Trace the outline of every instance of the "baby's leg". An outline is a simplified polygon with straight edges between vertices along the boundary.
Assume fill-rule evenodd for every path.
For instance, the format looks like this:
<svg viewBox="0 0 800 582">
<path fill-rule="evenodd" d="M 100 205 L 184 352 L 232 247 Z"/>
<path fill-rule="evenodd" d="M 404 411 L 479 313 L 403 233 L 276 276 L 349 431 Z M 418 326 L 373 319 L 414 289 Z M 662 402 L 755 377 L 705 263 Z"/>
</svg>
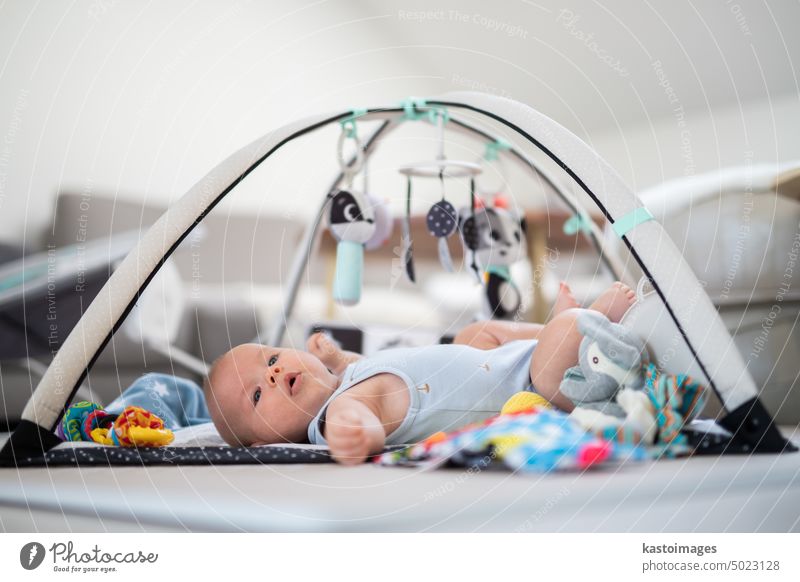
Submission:
<svg viewBox="0 0 800 582">
<path fill-rule="evenodd" d="M 570 411 L 574 408 L 573 403 L 559 391 L 560 384 L 567 369 L 578 364 L 578 353 L 580 344 L 583 338 L 577 327 L 577 318 L 582 309 L 566 309 L 555 316 L 538 334 L 538 343 L 532 356 L 530 372 L 532 383 L 537 392 L 563 410 Z M 618 322 L 635 300 L 635 293 L 622 283 L 616 282 L 591 305 L 590 309 L 601 312 L 613 322 Z"/>
<path fill-rule="evenodd" d="M 611 322 L 618 323 L 627 310 L 635 300 L 635 292 L 623 283 L 617 281 L 604 291 L 596 301 L 587 308 L 604 313 Z M 574 297 L 567 283 L 561 282 L 554 306 L 554 316 L 567 309 L 581 307 Z"/>
<path fill-rule="evenodd" d="M 465 327 L 455 336 L 453 343 L 465 345 L 484 350 L 494 349 L 511 341 L 523 339 L 536 339 L 545 326 L 538 324 L 510 322 L 493 320 L 475 322 Z"/>
<path fill-rule="evenodd" d="M 565 371 L 578 363 L 578 349 L 582 340 L 582 336 L 578 330 L 576 321 L 581 309 L 575 308 L 563 311 L 554 317 L 549 323 L 545 325 L 538 337 L 538 342 L 534 350 L 530 366 L 530 376 L 534 389 L 557 407 L 568 412 L 572 410 L 574 406 L 571 400 L 558 391 Z"/>
<path fill-rule="evenodd" d="M 493 349 L 512 341 L 523 339 L 536 339 L 544 326 L 539 324 L 490 320 L 477 322 L 469 325 L 462 329 L 455 337 L 453 343 L 466 345 L 485 350 Z M 558 295 L 554 307 L 554 316 L 569 308 L 574 308 L 579 306 L 568 286 L 563 281 L 560 285 Z"/>
<path fill-rule="evenodd" d="M 612 323 L 619 323 L 625 313 L 635 301 L 635 292 L 625 284 L 618 281 L 614 283 L 604 292 L 600 296 L 589 308 L 604 314 Z"/>
</svg>

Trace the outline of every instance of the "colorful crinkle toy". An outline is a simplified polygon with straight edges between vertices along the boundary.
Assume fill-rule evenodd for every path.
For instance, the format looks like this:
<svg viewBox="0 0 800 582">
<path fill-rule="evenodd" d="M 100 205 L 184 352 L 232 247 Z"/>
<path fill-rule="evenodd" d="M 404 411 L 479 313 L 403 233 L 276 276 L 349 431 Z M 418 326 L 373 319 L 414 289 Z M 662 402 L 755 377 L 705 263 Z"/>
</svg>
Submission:
<svg viewBox="0 0 800 582">
<path fill-rule="evenodd" d="M 549 403 L 520 393 L 512 397 L 499 415 L 450 433 L 437 433 L 425 440 L 408 448 L 383 454 L 377 460 L 380 464 L 413 466 L 446 464 L 482 468 L 497 462 L 511 469 L 526 472 L 546 472 L 556 470 L 581 470 L 601 464 L 626 459 L 641 460 L 645 454 L 640 448 L 609 442 L 588 433 L 565 413 L 549 408 Z"/>
<path fill-rule="evenodd" d="M 99 405 L 89 402 L 80 402 L 68 408 L 57 431 L 58 436 L 64 440 L 96 442 L 105 445 L 129 447 L 154 447 L 168 445 L 174 440 L 174 433 L 165 427 L 161 418 L 142 408 L 134 406 L 127 407 L 118 415 L 108 413 Z"/>
</svg>

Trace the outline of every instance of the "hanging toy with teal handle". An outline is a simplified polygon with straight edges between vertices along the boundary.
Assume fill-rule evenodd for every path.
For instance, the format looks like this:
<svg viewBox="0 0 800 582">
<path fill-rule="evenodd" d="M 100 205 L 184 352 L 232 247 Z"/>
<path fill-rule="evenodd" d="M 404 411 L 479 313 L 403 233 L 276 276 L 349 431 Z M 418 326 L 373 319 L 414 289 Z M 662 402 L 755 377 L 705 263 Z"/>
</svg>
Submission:
<svg viewBox="0 0 800 582">
<path fill-rule="evenodd" d="M 336 266 L 333 285 L 333 296 L 335 301 L 344 305 L 355 305 L 360 299 L 363 276 L 364 248 L 365 244 L 373 235 L 375 228 L 374 219 L 371 214 L 371 208 L 357 191 L 339 190 L 333 196 L 330 212 L 330 228 L 333 235 L 338 241 L 337 247 Z"/>
<path fill-rule="evenodd" d="M 373 236 L 375 232 L 374 210 L 363 194 L 352 188 L 353 178 L 364 164 L 364 150 L 353 127 L 343 126 L 338 145 L 338 155 L 344 178 L 344 188 L 332 193 L 329 214 L 329 222 L 331 233 L 338 240 L 335 272 L 332 291 L 334 300 L 341 305 L 354 305 L 360 300 L 363 277 L 364 246 Z M 355 158 L 350 165 L 344 161 L 344 143 L 347 138 L 354 140 L 356 149 Z"/>
</svg>

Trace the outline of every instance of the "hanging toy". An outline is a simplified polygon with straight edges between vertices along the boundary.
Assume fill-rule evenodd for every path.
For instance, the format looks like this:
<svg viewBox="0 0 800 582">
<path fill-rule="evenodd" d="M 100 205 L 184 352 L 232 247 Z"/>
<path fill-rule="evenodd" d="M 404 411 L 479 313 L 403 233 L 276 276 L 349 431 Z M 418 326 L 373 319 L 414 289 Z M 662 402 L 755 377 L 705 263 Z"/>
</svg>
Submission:
<svg viewBox="0 0 800 582">
<path fill-rule="evenodd" d="M 470 206 L 459 213 L 459 230 L 462 238 L 462 242 L 465 250 L 464 255 L 465 262 L 468 262 L 468 266 L 476 276 L 479 283 L 482 282 L 475 254 L 480 245 L 478 225 L 476 218 L 478 201 L 475 195 L 475 179 L 470 179 Z"/>
<path fill-rule="evenodd" d="M 524 239 L 525 231 L 524 219 L 518 219 L 511 210 L 511 204 L 508 198 L 502 194 L 500 186 L 493 188 L 492 207 L 488 206 L 476 193 L 476 184 L 474 179 L 471 183 L 471 200 L 470 207 L 459 212 L 459 227 L 465 249 L 465 260 L 484 286 L 488 316 L 499 319 L 511 319 L 517 314 L 521 304 L 521 294 L 511 278 L 510 265 L 524 255 L 526 246 Z M 502 174 L 502 159 L 498 152 L 510 150 L 512 146 L 504 140 L 499 139 L 488 143 L 482 160 L 484 164 L 493 163 L 500 165 Z"/>
<path fill-rule="evenodd" d="M 489 316 L 498 319 L 512 319 L 521 306 L 521 294 L 511 278 L 510 265 L 524 255 L 525 246 L 524 242 L 525 228 L 524 220 L 517 219 L 509 210 L 495 207 L 486 207 L 476 210 L 474 203 L 471 208 L 463 209 L 459 214 L 460 229 L 465 250 L 465 257 L 474 271 L 482 273 L 482 277 Z"/>
<path fill-rule="evenodd" d="M 403 222 L 402 252 L 406 275 L 411 283 L 415 283 L 415 273 L 413 259 L 413 245 L 411 235 L 411 204 L 412 186 L 411 177 L 407 176 L 407 183 L 406 210 Z"/>
<path fill-rule="evenodd" d="M 448 272 L 454 272 L 452 260 L 446 239 L 454 233 L 457 229 L 458 223 L 456 210 L 452 204 L 445 199 L 444 184 L 444 177 L 440 173 L 440 178 L 442 190 L 442 199 L 434 204 L 429 211 L 426 218 L 426 223 L 429 233 L 438 239 L 438 253 L 440 261 L 444 269 Z"/>
<path fill-rule="evenodd" d="M 345 305 L 355 305 L 360 299 L 363 276 L 364 246 L 375 234 L 375 223 L 372 205 L 367 202 L 363 194 L 356 190 L 352 186 L 354 176 L 361 170 L 364 162 L 364 150 L 356 133 L 354 120 L 350 119 L 343 123 L 338 143 L 338 157 L 343 175 L 343 188 L 330 194 L 331 198 L 329 216 L 330 231 L 338 242 L 337 247 L 336 264 L 333 287 L 333 297 L 336 302 Z M 354 162 L 347 164 L 344 159 L 344 143 L 347 138 L 353 139 L 356 149 Z"/>
<path fill-rule="evenodd" d="M 437 178 L 442 182 L 442 199 L 433 205 L 426 216 L 426 225 L 430 234 L 438 239 L 438 252 L 440 261 L 446 271 L 453 271 L 453 265 L 446 238 L 452 235 L 458 227 L 458 214 L 452 204 L 445 199 L 444 182 L 446 178 L 473 177 L 482 171 L 480 165 L 470 162 L 447 159 L 444 152 L 444 125 L 448 118 L 446 109 L 436 107 L 430 110 L 428 119 L 437 123 L 439 151 L 436 160 L 414 163 L 399 168 L 399 172 L 407 177 L 406 211 L 403 223 L 403 256 L 406 274 L 411 282 L 415 282 L 413 255 L 413 246 L 411 238 L 411 215 L 412 177 Z"/>
</svg>

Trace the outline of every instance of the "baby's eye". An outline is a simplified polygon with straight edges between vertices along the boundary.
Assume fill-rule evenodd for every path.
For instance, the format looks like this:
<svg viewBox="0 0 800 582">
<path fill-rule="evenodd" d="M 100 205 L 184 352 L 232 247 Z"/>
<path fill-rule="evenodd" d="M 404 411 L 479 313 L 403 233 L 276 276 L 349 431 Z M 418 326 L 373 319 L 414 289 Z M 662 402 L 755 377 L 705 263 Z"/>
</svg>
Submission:
<svg viewBox="0 0 800 582">
<path fill-rule="evenodd" d="M 268 366 L 270 367 L 276 364 L 278 359 L 278 355 L 274 355 L 270 357 L 268 361 Z"/>
<path fill-rule="evenodd" d="M 253 396 L 254 404 L 256 404 L 259 402 L 261 395 L 261 389 L 259 388 L 257 388 Z"/>
</svg>

